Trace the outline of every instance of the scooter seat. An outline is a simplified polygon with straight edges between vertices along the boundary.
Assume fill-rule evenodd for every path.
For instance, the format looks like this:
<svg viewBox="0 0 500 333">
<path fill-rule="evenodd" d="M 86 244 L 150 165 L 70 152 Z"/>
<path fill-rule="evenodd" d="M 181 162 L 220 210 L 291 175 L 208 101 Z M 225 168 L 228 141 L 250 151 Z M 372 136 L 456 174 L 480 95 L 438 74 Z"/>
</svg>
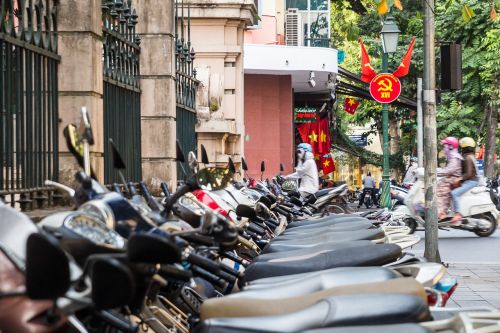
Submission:
<svg viewBox="0 0 500 333">
<path fill-rule="evenodd" d="M 219 318 L 204 320 L 194 329 L 195 333 L 263 332 L 298 332 L 316 328 L 367 325 L 377 325 L 401 323 L 412 323 L 425 321 L 430 319 L 430 314 L 426 302 L 416 296 L 393 294 L 381 294 L 376 293 L 372 294 L 335 296 L 320 301 L 302 310 L 282 315 L 253 317 Z M 262 306 L 266 307 L 265 302 Z"/>
<path fill-rule="evenodd" d="M 377 282 L 379 277 L 382 280 L 387 280 L 400 277 L 400 274 L 396 272 L 396 271 L 386 267 L 342 267 L 340 268 L 334 268 L 322 271 L 302 273 L 283 276 L 264 278 L 252 281 L 251 283 L 244 288 L 244 290 L 251 290 L 261 288 L 266 288 L 270 286 L 279 287 L 291 283 L 300 283 L 311 280 L 315 281 L 316 277 L 324 275 L 327 277 L 332 273 L 334 277 L 338 274 L 347 278 L 352 274 L 354 280 L 359 281 L 359 283 L 365 283 L 361 275 L 365 272 L 370 276 L 366 278 L 374 278 L 375 280 L 365 282 Z M 335 279 L 336 283 L 349 283 L 340 277 Z M 314 285 L 314 281 L 310 284 Z"/>
<path fill-rule="evenodd" d="M 289 297 L 278 299 L 266 299 L 263 292 L 261 297 L 256 299 L 251 297 L 249 293 L 243 292 L 225 297 L 208 299 L 202 304 L 201 311 L 201 319 L 236 317 L 248 317 L 278 315 L 299 311 L 316 303 L 321 300 L 334 296 L 347 295 L 369 294 L 375 292 L 381 294 L 402 294 L 420 297 L 424 301 L 428 300 L 425 290 L 422 285 L 417 282 L 412 278 L 402 278 L 393 280 L 372 283 L 360 284 L 353 284 L 346 286 L 336 287 L 323 290 L 317 292 L 293 297 Z"/>
<path fill-rule="evenodd" d="M 320 231 L 320 232 L 304 234 L 294 234 L 288 235 L 284 234 L 275 238 L 270 244 L 281 243 L 286 243 L 290 245 L 308 245 L 313 246 L 320 243 L 324 243 L 334 241 L 343 241 L 366 240 L 373 240 L 380 239 L 385 237 L 384 231 L 380 229 L 367 229 L 365 230 L 343 231 L 331 231 L 324 233 Z"/>
<path fill-rule="evenodd" d="M 397 260 L 400 256 L 402 251 L 399 246 L 392 244 L 375 244 L 371 245 L 353 248 L 342 249 L 319 254 L 302 259 L 293 259 L 276 262 L 255 262 L 251 264 L 246 268 L 244 277 L 246 281 L 251 281 L 262 278 L 274 276 L 281 276 L 323 270 L 331 268 L 340 267 L 371 266 L 380 266 Z"/>
<path fill-rule="evenodd" d="M 422 326 L 418 324 L 397 324 L 393 325 L 388 325 L 366 326 L 339 327 L 333 328 L 326 328 L 311 330 L 304 331 L 301 333 L 377 333 L 381 332 L 386 333 L 429 333 L 433 332 Z"/>
<path fill-rule="evenodd" d="M 340 223 L 332 225 L 324 225 L 322 224 L 318 226 L 309 226 L 294 228 L 289 230 L 285 230 L 285 232 L 281 235 L 289 235 L 298 234 L 305 235 L 309 233 L 326 232 L 345 231 L 364 230 L 372 228 L 374 226 L 369 222 L 352 222 L 348 223 Z"/>
<path fill-rule="evenodd" d="M 369 219 L 362 217 L 354 215 L 330 215 L 328 216 L 294 221 L 289 224 L 287 228 L 289 229 L 292 228 L 317 225 L 322 223 L 326 224 L 335 224 L 340 223 L 359 222 L 357 221 L 366 222 L 371 222 Z"/>
<path fill-rule="evenodd" d="M 253 262 L 266 261 L 270 261 L 290 257 L 294 257 L 313 254 L 317 254 L 330 251 L 347 248 L 351 248 L 356 247 L 369 245 L 374 244 L 370 241 L 366 240 L 361 240 L 361 241 L 329 243 L 320 244 L 310 247 L 301 248 L 289 251 L 274 252 L 261 254 L 254 259 Z"/>
<path fill-rule="evenodd" d="M 297 251 L 299 250 L 318 247 L 320 250 L 323 246 L 327 247 L 331 247 L 332 250 L 336 249 L 369 245 L 373 244 L 373 242 L 368 240 L 356 240 L 354 241 L 335 241 L 316 244 L 310 245 L 289 245 L 284 242 L 272 244 L 268 244 L 261 252 L 261 254 L 256 258 L 260 258 L 261 256 L 273 253 L 288 253 L 292 251 Z M 280 254 L 278 256 L 280 257 L 284 254 Z"/>
<path fill-rule="evenodd" d="M 304 278 L 286 280 L 291 276 L 283 277 L 279 277 L 278 283 L 263 283 L 262 280 L 268 280 L 272 281 L 273 278 L 256 280 L 261 282 L 256 284 L 252 284 L 244 288 L 242 292 L 236 293 L 229 296 L 230 297 L 256 298 L 259 299 L 275 299 L 299 296 L 308 294 L 336 287 L 347 286 L 355 284 L 362 284 L 380 282 L 401 278 L 403 276 L 396 271 L 383 267 L 340 267 L 318 272 L 316 275 L 312 274 L 305 274 Z"/>
<path fill-rule="evenodd" d="M 325 223 L 319 223 L 318 225 L 312 224 L 314 225 L 307 225 L 289 229 L 285 230 L 284 234 L 288 234 L 308 232 L 319 230 L 326 228 L 329 228 L 333 230 L 354 230 L 369 229 L 373 227 L 372 223 L 368 221 L 352 221 L 354 222 L 337 223 L 333 224 Z"/>
<path fill-rule="evenodd" d="M 335 191 L 335 188 L 325 188 L 320 190 L 313 194 L 318 198 L 326 195 L 327 195 L 333 191 Z"/>
</svg>

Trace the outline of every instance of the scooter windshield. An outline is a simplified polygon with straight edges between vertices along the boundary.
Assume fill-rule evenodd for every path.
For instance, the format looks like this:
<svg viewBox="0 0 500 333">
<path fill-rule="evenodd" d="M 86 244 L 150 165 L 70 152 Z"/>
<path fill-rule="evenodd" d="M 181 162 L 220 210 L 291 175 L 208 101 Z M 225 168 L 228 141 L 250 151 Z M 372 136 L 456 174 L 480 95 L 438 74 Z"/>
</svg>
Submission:
<svg viewBox="0 0 500 333">
<path fill-rule="evenodd" d="M 226 168 L 209 167 L 201 170 L 196 175 L 199 187 L 203 189 L 212 191 L 217 190 L 223 189 L 227 187 L 232 183 L 233 179 L 233 174 Z"/>
</svg>

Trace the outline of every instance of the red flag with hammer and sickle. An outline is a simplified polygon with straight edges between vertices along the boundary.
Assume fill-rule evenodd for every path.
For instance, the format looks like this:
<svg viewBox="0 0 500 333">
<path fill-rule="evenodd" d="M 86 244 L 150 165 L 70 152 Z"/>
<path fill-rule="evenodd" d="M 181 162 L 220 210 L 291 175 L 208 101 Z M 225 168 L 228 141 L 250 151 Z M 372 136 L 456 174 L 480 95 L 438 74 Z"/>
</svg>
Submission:
<svg viewBox="0 0 500 333">
<path fill-rule="evenodd" d="M 368 83 L 376 76 L 376 72 L 370 62 L 369 56 L 367 52 L 363 43 L 362 39 L 360 37 L 361 55 L 362 69 L 361 76 L 361 80 Z"/>
<path fill-rule="evenodd" d="M 397 69 L 393 74 L 395 76 L 399 78 L 400 77 L 406 76 L 409 72 L 410 67 L 410 63 L 414 46 L 416 37 L 413 37 L 408 49 L 400 65 Z"/>
</svg>

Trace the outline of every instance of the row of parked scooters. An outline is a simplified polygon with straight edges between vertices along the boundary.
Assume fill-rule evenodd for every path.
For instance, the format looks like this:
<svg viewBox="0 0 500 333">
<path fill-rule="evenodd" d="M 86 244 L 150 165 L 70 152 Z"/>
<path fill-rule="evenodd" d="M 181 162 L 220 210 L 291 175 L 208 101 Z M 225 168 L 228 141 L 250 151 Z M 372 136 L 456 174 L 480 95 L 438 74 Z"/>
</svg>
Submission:
<svg viewBox="0 0 500 333">
<path fill-rule="evenodd" d="M 281 178 L 265 181 L 244 178 L 241 182 L 233 180 L 236 168 L 230 159 L 227 168 L 197 167 L 208 162 L 205 150 L 201 149 L 201 163 L 189 152 L 187 180 L 173 192 L 162 183 L 163 197 L 153 197 L 144 183 L 113 186 L 111 191 L 90 176 L 89 145 L 93 140 L 88 115 L 83 111 L 85 130 L 80 133 L 72 124 L 64 131 L 69 146 L 84 170 L 75 175 L 78 186 L 74 189 L 52 182 L 46 183 L 67 192 L 72 198 L 77 209 L 52 215 L 35 225 L 24 215 L 0 202 L 0 332 L 195 332 L 199 333 L 260 332 L 500 332 L 500 313 L 490 308 L 452 309 L 443 307 L 458 285 L 456 279 L 448 275 L 443 265 L 428 262 L 406 250 L 420 241 L 406 226 L 358 215 L 331 215 L 317 207 L 322 195 L 304 200 L 293 191 L 283 192 Z M 114 165 L 119 171 L 125 167 L 116 148 L 110 143 L 114 153 Z M 177 161 L 186 162 L 184 154 L 178 145 Z"/>
</svg>

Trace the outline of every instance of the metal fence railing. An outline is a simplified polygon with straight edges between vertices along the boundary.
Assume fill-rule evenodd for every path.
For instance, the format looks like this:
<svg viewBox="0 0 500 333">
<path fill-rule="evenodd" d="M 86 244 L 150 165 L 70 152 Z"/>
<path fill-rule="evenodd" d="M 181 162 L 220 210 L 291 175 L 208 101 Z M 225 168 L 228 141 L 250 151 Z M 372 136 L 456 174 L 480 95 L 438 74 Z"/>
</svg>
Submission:
<svg viewBox="0 0 500 333">
<path fill-rule="evenodd" d="M 0 198 L 12 206 L 26 210 L 43 207 L 56 203 L 60 195 L 44 185 L 45 179 L 58 180 L 58 64 L 60 59 L 57 53 L 57 7 L 51 2 L 47 2 L 47 6 L 41 6 L 25 1 L 16 2 L 8 1 L 0 6 L 0 159 Z"/>
<path fill-rule="evenodd" d="M 103 50 L 104 98 L 104 167 L 105 183 L 121 182 L 119 175 L 113 167 L 111 151 L 107 140 L 111 138 L 123 156 L 126 167 L 124 174 L 126 179 L 132 181 L 138 181 L 142 179 L 141 166 L 141 117 L 140 100 L 141 96 L 140 83 L 140 38 L 136 31 L 136 26 L 138 22 L 138 16 L 133 8 L 131 0 L 112 0 L 103 2 L 102 10 L 103 24 Z"/>
</svg>

